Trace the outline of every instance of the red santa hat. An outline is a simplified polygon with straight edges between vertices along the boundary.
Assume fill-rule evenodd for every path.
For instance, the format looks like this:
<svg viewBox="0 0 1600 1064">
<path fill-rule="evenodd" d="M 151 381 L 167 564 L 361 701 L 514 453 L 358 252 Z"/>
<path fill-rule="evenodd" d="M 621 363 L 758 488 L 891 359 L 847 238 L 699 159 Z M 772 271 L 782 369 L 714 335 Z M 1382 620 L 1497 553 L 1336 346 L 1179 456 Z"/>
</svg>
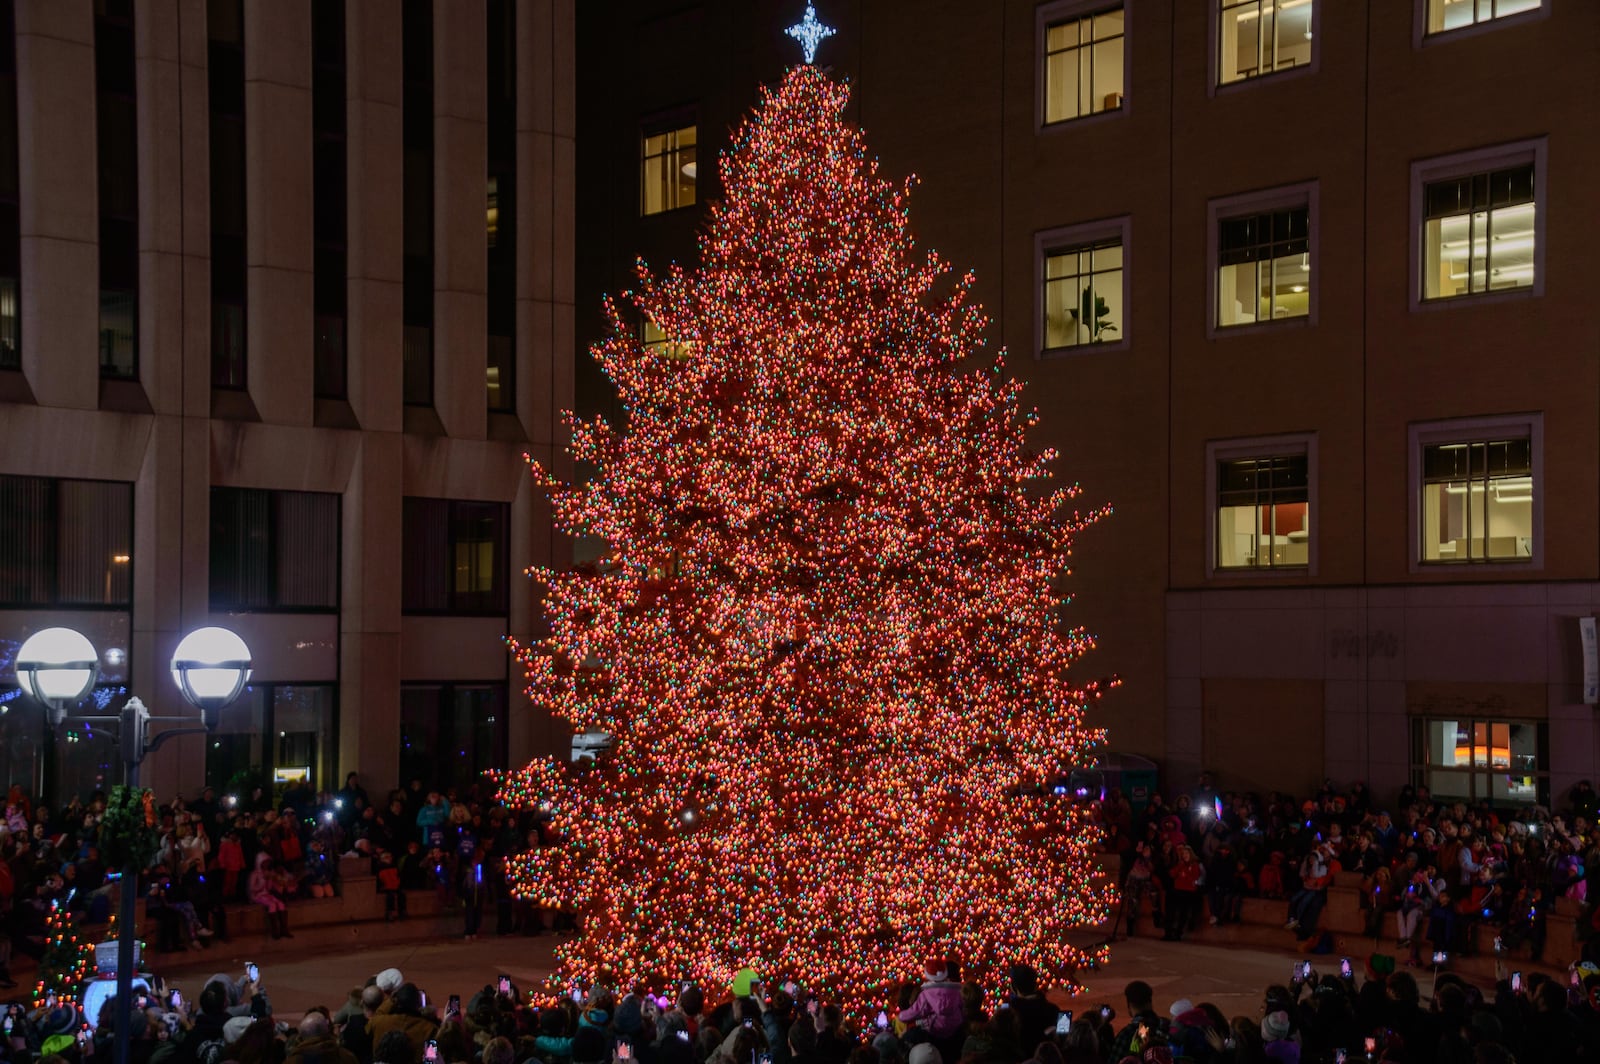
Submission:
<svg viewBox="0 0 1600 1064">
<path fill-rule="evenodd" d="M 926 978 L 931 981 L 943 981 L 948 973 L 948 961 L 943 958 L 931 958 L 925 961 L 924 970 Z"/>
</svg>

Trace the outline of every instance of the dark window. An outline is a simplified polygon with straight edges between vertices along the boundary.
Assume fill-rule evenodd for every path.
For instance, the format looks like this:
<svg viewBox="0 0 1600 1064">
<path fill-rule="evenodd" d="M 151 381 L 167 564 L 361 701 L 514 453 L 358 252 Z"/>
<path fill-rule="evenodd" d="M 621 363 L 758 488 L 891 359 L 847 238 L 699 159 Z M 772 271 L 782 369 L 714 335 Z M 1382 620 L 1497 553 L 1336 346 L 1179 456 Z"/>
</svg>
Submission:
<svg viewBox="0 0 1600 1064">
<path fill-rule="evenodd" d="M 312 14 L 313 204 L 314 248 L 314 388 L 318 397 L 340 399 L 347 395 L 347 162 L 346 141 L 345 0 L 313 0 Z"/>
<path fill-rule="evenodd" d="M 410 497 L 404 498 L 403 529 L 403 605 L 406 612 L 502 615 L 507 611 L 507 546 L 508 506 L 502 503 Z"/>
<path fill-rule="evenodd" d="M 251 683 L 237 701 L 219 712 L 217 729 L 208 739 L 205 768 L 207 785 L 216 789 L 219 794 L 247 801 L 253 787 L 261 786 L 269 797 L 275 785 L 306 777 L 314 790 L 332 789 L 336 773 L 338 701 L 336 685 Z"/>
<path fill-rule="evenodd" d="M 516 125 L 515 3 L 510 0 L 487 0 L 487 143 L 488 171 L 486 217 L 488 256 L 487 320 L 488 324 L 487 403 L 491 411 L 515 411 L 516 229 Z"/>
<path fill-rule="evenodd" d="M 132 484 L 119 482 L 0 476 L 0 604 L 14 606 L 127 605 L 131 602 Z"/>
<path fill-rule="evenodd" d="M 340 534 L 340 497 L 336 494 L 215 487 L 211 489 L 210 604 L 214 611 L 276 610 L 330 610 L 338 607 Z"/>
<path fill-rule="evenodd" d="M 451 683 L 401 686 L 401 725 L 400 780 L 420 778 L 432 786 L 465 788 L 481 782 L 483 771 L 506 768 L 506 686 L 500 683 Z"/>
<path fill-rule="evenodd" d="M 96 0 L 94 21 L 97 122 L 99 225 L 99 361 L 102 376 L 134 379 L 138 374 L 138 194 L 135 53 L 132 0 Z"/>
<path fill-rule="evenodd" d="M 207 0 L 211 240 L 211 325 L 212 385 L 217 388 L 240 389 L 246 387 L 246 205 L 244 67 L 244 29 L 242 0 Z"/>
<path fill-rule="evenodd" d="M 433 171 L 434 144 L 433 107 L 432 0 L 403 0 L 402 19 L 403 167 L 402 171 L 403 249 L 403 402 L 412 405 L 431 405 L 433 397 L 433 298 L 434 292 L 433 231 L 434 208 Z"/>
<path fill-rule="evenodd" d="M 20 234 L 17 101 L 14 12 L 14 0 L 0 0 L 0 92 L 0 369 L 21 369 L 20 293 Z"/>
</svg>

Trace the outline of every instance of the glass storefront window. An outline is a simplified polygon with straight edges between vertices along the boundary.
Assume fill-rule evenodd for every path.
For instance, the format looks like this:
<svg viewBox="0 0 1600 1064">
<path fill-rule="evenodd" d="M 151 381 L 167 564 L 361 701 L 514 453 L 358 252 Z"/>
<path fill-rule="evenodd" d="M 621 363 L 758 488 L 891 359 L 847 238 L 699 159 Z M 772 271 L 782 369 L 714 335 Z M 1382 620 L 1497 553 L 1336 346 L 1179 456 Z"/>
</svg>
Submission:
<svg viewBox="0 0 1600 1064">
<path fill-rule="evenodd" d="M 308 777 L 314 789 L 333 788 L 337 783 L 337 687 L 332 684 L 251 684 L 234 704 L 221 710 L 217 730 L 207 739 L 206 784 L 225 794 L 248 794 L 253 786 L 281 790 L 289 781 Z"/>
<path fill-rule="evenodd" d="M 506 685 L 492 683 L 404 684 L 401 694 L 401 781 L 420 778 L 429 786 L 469 787 L 480 782 L 483 771 L 506 768 Z"/>
<path fill-rule="evenodd" d="M 1474 802 L 1487 800 L 1497 804 L 1527 804 L 1545 801 L 1549 792 L 1545 750 L 1547 743 L 1546 726 L 1536 722 L 1472 719 L 1430 719 L 1419 722 L 1418 772 L 1434 797 Z"/>
</svg>

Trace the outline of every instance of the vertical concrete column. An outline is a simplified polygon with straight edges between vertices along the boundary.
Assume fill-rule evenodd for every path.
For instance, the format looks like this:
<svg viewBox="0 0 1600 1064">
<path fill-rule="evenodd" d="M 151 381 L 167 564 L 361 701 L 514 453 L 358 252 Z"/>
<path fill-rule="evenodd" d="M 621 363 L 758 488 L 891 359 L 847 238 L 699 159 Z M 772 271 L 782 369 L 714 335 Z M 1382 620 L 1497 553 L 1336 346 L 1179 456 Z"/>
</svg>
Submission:
<svg viewBox="0 0 1600 1064">
<path fill-rule="evenodd" d="M 482 3 L 435 3 L 434 8 L 434 92 L 435 258 L 434 405 L 448 437 L 483 440 L 487 434 L 487 154 L 486 17 Z"/>
<path fill-rule="evenodd" d="M 364 433 L 360 455 L 343 498 L 342 604 L 340 646 L 340 678 L 339 779 L 348 771 L 360 772 L 368 789 L 386 789 L 397 780 L 400 737 L 399 679 L 400 674 L 402 461 L 402 437 L 397 433 Z"/>
<path fill-rule="evenodd" d="M 257 0 L 245 3 L 245 72 L 248 304 L 247 317 L 247 376 L 250 395 L 264 422 L 291 425 L 313 424 L 313 279 L 310 0 Z"/>
<path fill-rule="evenodd" d="M 571 477 L 561 413 L 573 407 L 575 217 L 574 16 L 572 0 L 518 0 L 516 19 L 517 110 L 516 413 L 529 440 L 531 456 L 560 477 Z M 560 567 L 570 562 L 570 542 L 551 528 L 551 510 L 543 492 L 530 482 L 520 490 L 512 511 L 513 565 L 518 572 L 529 565 Z M 512 714 L 511 763 L 564 746 L 566 728 L 543 712 L 524 708 Z M 523 644 L 545 634 L 540 602 L 533 589 L 514 584 L 509 631 Z"/>
<path fill-rule="evenodd" d="M 40 405 L 89 409 L 98 407 L 98 214 L 92 5 L 23 0 L 15 8 L 20 198 L 22 367 Z"/>
<path fill-rule="evenodd" d="M 403 166 L 401 13 L 399 0 L 346 0 L 347 102 L 348 334 L 347 356 L 349 400 L 359 423 L 366 430 L 398 432 L 402 424 L 402 281 L 403 275 L 402 176 Z"/>
<path fill-rule="evenodd" d="M 209 418 L 211 407 L 211 347 L 210 324 L 211 283 L 210 224 L 210 154 L 207 9 L 206 0 L 175 0 L 179 44 L 180 140 L 183 200 L 181 207 L 182 289 L 178 314 L 182 332 L 181 411 L 185 417 Z M 209 478 L 208 468 L 197 475 Z"/>
<path fill-rule="evenodd" d="M 203 164 L 207 138 L 201 137 L 198 172 L 188 162 L 197 149 L 185 141 L 186 93 L 199 93 L 199 109 L 193 117 L 203 123 L 206 116 L 204 50 L 198 52 L 199 67 L 185 66 L 181 45 L 182 19 L 189 12 L 176 0 L 135 0 L 136 120 L 139 226 L 139 372 L 144 391 L 157 415 L 182 415 L 185 390 L 193 388 L 204 402 L 209 384 L 198 363 L 193 379 L 185 379 L 185 313 L 184 283 L 186 230 L 193 226 L 204 239 L 209 208 L 209 189 Z M 200 6 L 202 41 L 204 8 Z M 196 413 L 208 409 L 202 402 Z"/>
</svg>

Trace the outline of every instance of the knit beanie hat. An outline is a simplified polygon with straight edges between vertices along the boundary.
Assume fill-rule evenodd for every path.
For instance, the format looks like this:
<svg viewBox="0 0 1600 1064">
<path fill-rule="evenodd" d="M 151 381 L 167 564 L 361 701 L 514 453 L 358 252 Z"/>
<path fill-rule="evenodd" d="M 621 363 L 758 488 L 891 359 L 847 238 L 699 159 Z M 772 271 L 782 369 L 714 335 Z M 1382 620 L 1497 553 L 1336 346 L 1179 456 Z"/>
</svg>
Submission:
<svg viewBox="0 0 1600 1064">
<path fill-rule="evenodd" d="M 376 977 L 375 985 L 387 995 L 391 995 L 404 984 L 404 978 L 399 969 L 391 967 L 380 972 Z"/>
<path fill-rule="evenodd" d="M 1269 1014 L 1262 1020 L 1261 1033 L 1264 1041 L 1269 1043 L 1286 1039 L 1289 1035 L 1291 1028 L 1290 1020 L 1287 1012 L 1279 1010 Z"/>
</svg>

